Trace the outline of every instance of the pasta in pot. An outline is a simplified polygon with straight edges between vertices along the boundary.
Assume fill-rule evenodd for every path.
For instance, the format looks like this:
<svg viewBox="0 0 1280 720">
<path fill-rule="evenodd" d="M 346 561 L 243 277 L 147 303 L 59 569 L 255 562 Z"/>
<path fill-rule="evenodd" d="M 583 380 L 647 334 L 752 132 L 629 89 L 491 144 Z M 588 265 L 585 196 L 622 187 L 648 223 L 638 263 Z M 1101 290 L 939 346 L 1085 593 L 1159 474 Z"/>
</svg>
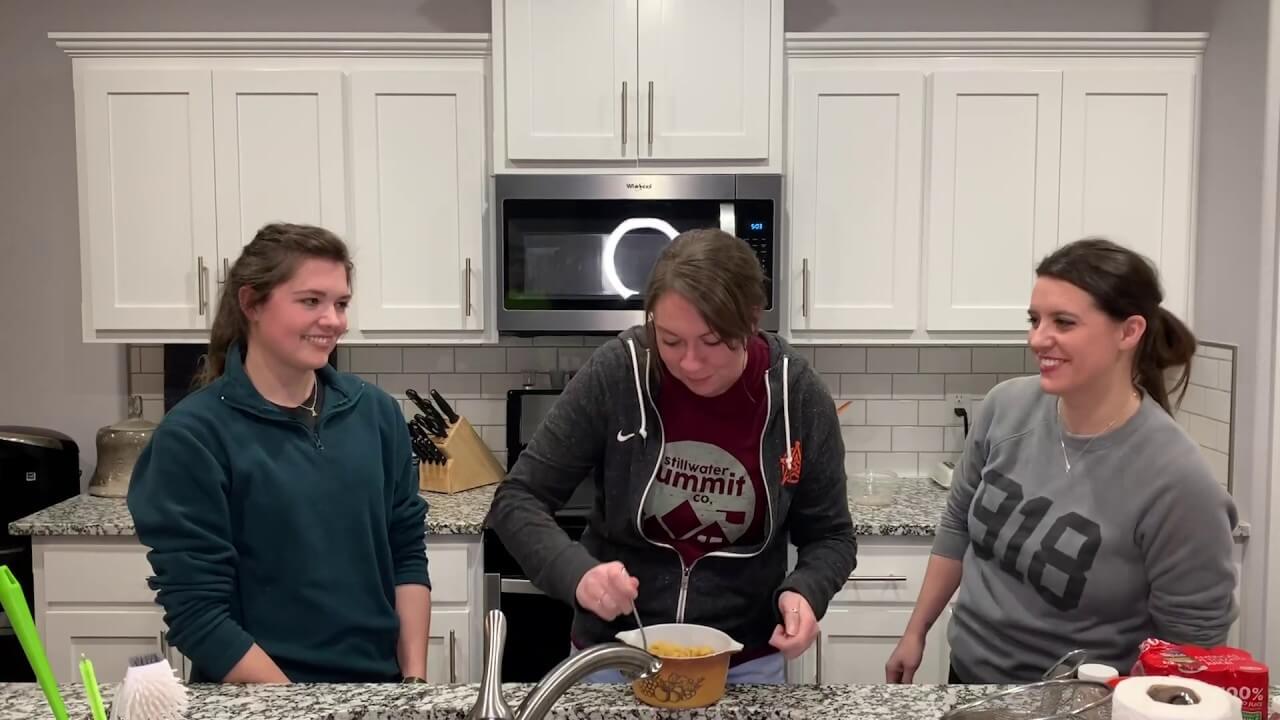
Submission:
<svg viewBox="0 0 1280 720">
<path fill-rule="evenodd" d="M 713 653 L 712 647 L 704 646 L 686 646 L 667 641 L 657 640 L 649 644 L 649 653 L 662 658 L 688 658 L 708 656 Z"/>
</svg>

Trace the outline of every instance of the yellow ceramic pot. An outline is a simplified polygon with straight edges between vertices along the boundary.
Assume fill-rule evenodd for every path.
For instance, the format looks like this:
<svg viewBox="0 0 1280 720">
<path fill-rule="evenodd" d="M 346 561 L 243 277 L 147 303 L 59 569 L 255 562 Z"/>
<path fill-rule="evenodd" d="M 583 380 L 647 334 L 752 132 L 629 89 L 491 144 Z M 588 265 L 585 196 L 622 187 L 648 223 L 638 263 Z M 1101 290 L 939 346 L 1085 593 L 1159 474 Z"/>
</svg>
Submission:
<svg viewBox="0 0 1280 720">
<path fill-rule="evenodd" d="M 654 644 L 663 643 L 686 648 L 700 647 L 709 650 L 709 654 L 693 657 L 668 657 L 656 652 L 663 664 L 659 674 L 632 682 L 633 692 L 639 701 L 652 706 L 675 709 L 685 709 L 709 706 L 720 700 L 724 695 L 730 656 L 743 649 L 743 645 L 719 630 L 702 625 L 673 623 L 646 626 L 645 631 L 650 647 L 645 649 L 653 652 Z M 617 634 L 618 640 L 636 647 L 644 647 L 639 629 Z"/>
</svg>

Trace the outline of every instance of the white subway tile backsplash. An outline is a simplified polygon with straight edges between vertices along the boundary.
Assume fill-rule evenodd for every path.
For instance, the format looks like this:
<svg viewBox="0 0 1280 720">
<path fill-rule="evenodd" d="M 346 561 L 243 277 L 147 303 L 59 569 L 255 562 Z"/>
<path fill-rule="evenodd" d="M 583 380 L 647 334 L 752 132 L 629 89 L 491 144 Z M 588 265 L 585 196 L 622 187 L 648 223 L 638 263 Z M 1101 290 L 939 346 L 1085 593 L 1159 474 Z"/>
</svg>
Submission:
<svg viewBox="0 0 1280 720">
<path fill-rule="evenodd" d="M 969 373 L 971 369 L 971 348 L 959 348 L 941 347 L 943 348 L 922 348 L 919 352 L 919 372 L 924 373 Z"/>
<path fill-rule="evenodd" d="M 841 376 L 837 374 L 827 373 L 819 373 L 819 378 L 825 385 L 830 395 L 834 397 L 843 397 L 841 390 Z"/>
<path fill-rule="evenodd" d="M 582 336 L 572 336 L 568 335 L 562 336 L 557 335 L 555 336 L 537 336 L 533 338 L 532 346 L 565 347 L 580 346 L 584 343 Z"/>
<path fill-rule="evenodd" d="M 838 414 L 838 420 L 841 425 L 862 425 L 866 424 L 866 400 L 849 400 L 847 401 L 837 401 L 837 408 L 845 402 L 850 404 Z"/>
<path fill-rule="evenodd" d="M 509 335 L 500 335 L 499 340 L 499 345 L 505 347 L 526 347 L 532 345 L 532 338 Z"/>
<path fill-rule="evenodd" d="M 385 391 L 397 397 L 404 397 L 406 389 L 411 388 L 424 395 L 430 390 L 430 377 L 426 374 L 388 373 L 384 374 L 356 373 L 370 382 L 374 382 Z"/>
<path fill-rule="evenodd" d="M 494 373 L 494 374 L 481 374 L 481 392 L 484 397 L 505 397 L 508 390 L 517 389 L 523 387 L 523 375 L 519 373 Z"/>
<path fill-rule="evenodd" d="M 1219 361 L 1219 375 L 1218 382 L 1216 387 L 1222 390 L 1231 391 L 1233 387 L 1233 370 L 1234 364 L 1230 361 Z"/>
<path fill-rule="evenodd" d="M 496 373 L 506 373 L 507 351 L 499 347 L 481 347 L 479 348 L 456 348 L 454 352 L 454 368 L 457 372 Z"/>
<path fill-rule="evenodd" d="M 949 426 L 944 428 L 944 451 L 952 453 L 961 453 L 964 448 L 965 439 L 963 426 Z"/>
<path fill-rule="evenodd" d="M 867 366 L 867 349 L 863 348 L 835 347 L 817 347 L 814 354 L 816 367 L 822 372 L 841 373 L 860 373 L 865 371 Z"/>
<path fill-rule="evenodd" d="M 1225 486 L 1229 484 L 1229 457 L 1224 453 L 1213 450 L 1201 448 L 1209 464 L 1215 478 L 1219 483 Z"/>
<path fill-rule="evenodd" d="M 866 469 L 866 454 L 857 452 L 845 452 L 844 468 L 847 476 L 857 472 L 860 472 Z"/>
<path fill-rule="evenodd" d="M 915 476 L 918 472 L 918 457 L 917 453 L 871 452 L 866 454 L 866 466 L 868 470 L 882 471 L 887 470 L 902 476 Z"/>
<path fill-rule="evenodd" d="M 892 449 L 892 427 L 847 426 L 842 428 L 842 437 L 844 441 L 846 452 L 888 451 Z"/>
<path fill-rule="evenodd" d="M 1191 376 L 1190 381 L 1198 385 L 1212 388 L 1217 386 L 1219 375 L 1219 366 L 1221 361 L 1214 359 L 1203 357 L 1197 357 L 1192 360 L 1191 367 Z"/>
<path fill-rule="evenodd" d="M 546 372 L 557 369 L 558 361 L 557 349 L 553 347 L 507 348 L 507 371 L 512 372 L 523 372 L 527 371 Z"/>
<path fill-rule="evenodd" d="M 1039 359 L 1035 352 L 1028 348 L 1024 349 L 1024 371 L 1028 373 L 1039 373 Z"/>
<path fill-rule="evenodd" d="M 1231 419 L 1230 415 L 1231 405 L 1231 395 L 1227 392 L 1214 389 L 1207 389 L 1202 392 L 1205 400 L 1205 414 L 1213 419 L 1228 423 Z"/>
<path fill-rule="evenodd" d="M 947 401 L 924 400 L 918 403 L 918 424 L 922 426 L 941 426 L 960 425 L 962 421 L 955 413 L 956 405 Z"/>
<path fill-rule="evenodd" d="M 342 372 L 351 372 L 350 357 L 350 348 L 345 346 L 340 346 L 336 350 L 336 368 Z"/>
<path fill-rule="evenodd" d="M 363 346 L 349 347 L 349 366 L 353 372 L 366 373 L 400 373 L 404 371 L 402 359 L 402 347 Z"/>
<path fill-rule="evenodd" d="M 488 399 L 472 399 L 462 398 L 450 403 L 456 412 L 461 416 L 465 417 L 473 425 L 490 426 L 504 426 L 506 421 L 506 404 L 504 400 Z M 440 392 L 449 399 L 442 389 Z"/>
<path fill-rule="evenodd" d="M 481 378 L 480 374 L 446 373 L 432 373 L 430 377 L 430 389 L 436 390 L 448 400 L 461 397 L 478 397 L 482 394 Z"/>
<path fill-rule="evenodd" d="M 868 400 L 867 405 L 867 424 L 878 426 L 916 425 L 918 417 L 918 402 L 910 400 Z"/>
<path fill-rule="evenodd" d="M 453 348 L 420 347 L 418 348 L 405 348 L 403 353 L 404 371 L 415 373 L 425 372 L 432 373 L 450 373 L 455 371 L 455 357 Z"/>
<path fill-rule="evenodd" d="M 867 353 L 867 371 L 873 373 L 913 373 L 918 372 L 919 364 L 919 351 L 915 348 L 868 348 Z"/>
<path fill-rule="evenodd" d="M 149 373 L 164 373 L 164 351 L 163 346 L 144 346 L 140 348 L 140 366 L 139 371 Z"/>
<path fill-rule="evenodd" d="M 143 398 L 143 418 L 155 423 L 159 423 L 163 419 L 164 413 L 164 403 L 163 398 Z"/>
<path fill-rule="evenodd" d="M 973 396 L 985 396 L 998 382 L 997 376 L 993 374 L 957 374 L 946 376 L 945 390 L 946 394 L 961 394 Z"/>
<path fill-rule="evenodd" d="M 374 373 L 366 373 L 352 372 L 353 375 L 360 378 L 366 382 L 375 385 L 380 385 L 378 375 Z"/>
<path fill-rule="evenodd" d="M 930 477 L 934 477 L 938 465 L 943 461 L 950 461 L 955 463 L 957 459 L 955 455 L 951 453 L 922 452 L 918 454 L 918 474 Z"/>
<path fill-rule="evenodd" d="M 892 439 L 892 450 L 896 452 L 902 451 L 923 452 L 939 452 L 944 449 L 943 428 L 937 427 L 908 427 L 898 426 L 893 428 Z"/>
<path fill-rule="evenodd" d="M 909 374 L 898 374 L 893 376 L 892 387 L 893 398 L 922 400 L 941 399 L 944 395 L 944 375 Z"/>
<path fill-rule="evenodd" d="M 892 375 L 870 374 L 845 374 L 840 376 L 840 396 L 847 398 L 876 399 L 888 399 L 892 397 Z"/>
<path fill-rule="evenodd" d="M 792 349 L 795 353 L 804 358 L 811 365 L 815 365 L 815 348 L 808 346 L 794 347 L 793 345 Z"/>
<path fill-rule="evenodd" d="M 1020 374 L 1025 371 L 1025 363 L 1026 349 L 1022 347 L 979 347 L 972 350 L 972 368 L 974 373 L 1013 373 Z"/>
<path fill-rule="evenodd" d="M 128 368 L 130 372 L 141 372 L 141 347 L 137 346 L 130 346 L 128 356 Z"/>
<path fill-rule="evenodd" d="M 507 450 L 506 431 L 505 425 L 491 425 L 480 428 L 481 438 L 489 449 L 495 452 L 504 452 Z"/>
<path fill-rule="evenodd" d="M 1196 354 L 1205 357 L 1226 360 L 1232 359 L 1232 351 L 1229 349 L 1201 343 L 1197 348 Z"/>
<path fill-rule="evenodd" d="M 147 396 L 158 396 L 163 398 L 164 390 L 164 377 L 163 373 L 133 373 L 130 377 L 129 390 L 130 394 L 137 394 Z"/>
</svg>

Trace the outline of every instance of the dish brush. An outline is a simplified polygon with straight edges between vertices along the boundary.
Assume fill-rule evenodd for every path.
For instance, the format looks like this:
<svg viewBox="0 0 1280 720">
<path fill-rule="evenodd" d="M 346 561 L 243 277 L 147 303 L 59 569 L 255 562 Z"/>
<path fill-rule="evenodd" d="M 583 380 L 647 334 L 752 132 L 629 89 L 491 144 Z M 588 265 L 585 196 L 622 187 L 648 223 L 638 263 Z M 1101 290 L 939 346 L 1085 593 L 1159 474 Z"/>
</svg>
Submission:
<svg viewBox="0 0 1280 720">
<path fill-rule="evenodd" d="M 130 657 L 127 671 L 112 703 L 110 720 L 181 720 L 188 706 L 187 688 L 180 681 L 173 667 L 159 653 Z"/>
</svg>

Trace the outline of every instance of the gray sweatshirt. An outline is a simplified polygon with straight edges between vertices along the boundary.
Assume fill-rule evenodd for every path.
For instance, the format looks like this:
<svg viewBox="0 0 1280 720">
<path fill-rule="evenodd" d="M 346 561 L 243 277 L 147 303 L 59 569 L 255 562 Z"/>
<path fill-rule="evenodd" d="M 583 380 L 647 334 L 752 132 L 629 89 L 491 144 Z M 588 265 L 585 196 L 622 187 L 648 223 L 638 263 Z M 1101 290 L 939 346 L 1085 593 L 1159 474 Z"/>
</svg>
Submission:
<svg viewBox="0 0 1280 720">
<path fill-rule="evenodd" d="M 1034 681 L 1062 654 L 1077 647 L 1089 651 L 1089 661 L 1107 664 L 1127 674 L 1145 637 L 1158 637 L 1172 642 L 1208 645 L 1223 642 L 1236 615 L 1231 532 L 1237 521 L 1236 508 L 1223 487 L 1215 481 L 1197 446 L 1156 402 L 1145 394 L 1139 411 L 1122 425 L 1093 439 L 1069 436 L 1058 421 L 1056 397 L 1043 393 L 1036 378 L 1017 378 L 996 386 L 978 410 L 939 526 L 933 553 L 963 561 L 963 575 L 949 631 L 953 667 L 966 681 L 999 683 Z"/>
</svg>

